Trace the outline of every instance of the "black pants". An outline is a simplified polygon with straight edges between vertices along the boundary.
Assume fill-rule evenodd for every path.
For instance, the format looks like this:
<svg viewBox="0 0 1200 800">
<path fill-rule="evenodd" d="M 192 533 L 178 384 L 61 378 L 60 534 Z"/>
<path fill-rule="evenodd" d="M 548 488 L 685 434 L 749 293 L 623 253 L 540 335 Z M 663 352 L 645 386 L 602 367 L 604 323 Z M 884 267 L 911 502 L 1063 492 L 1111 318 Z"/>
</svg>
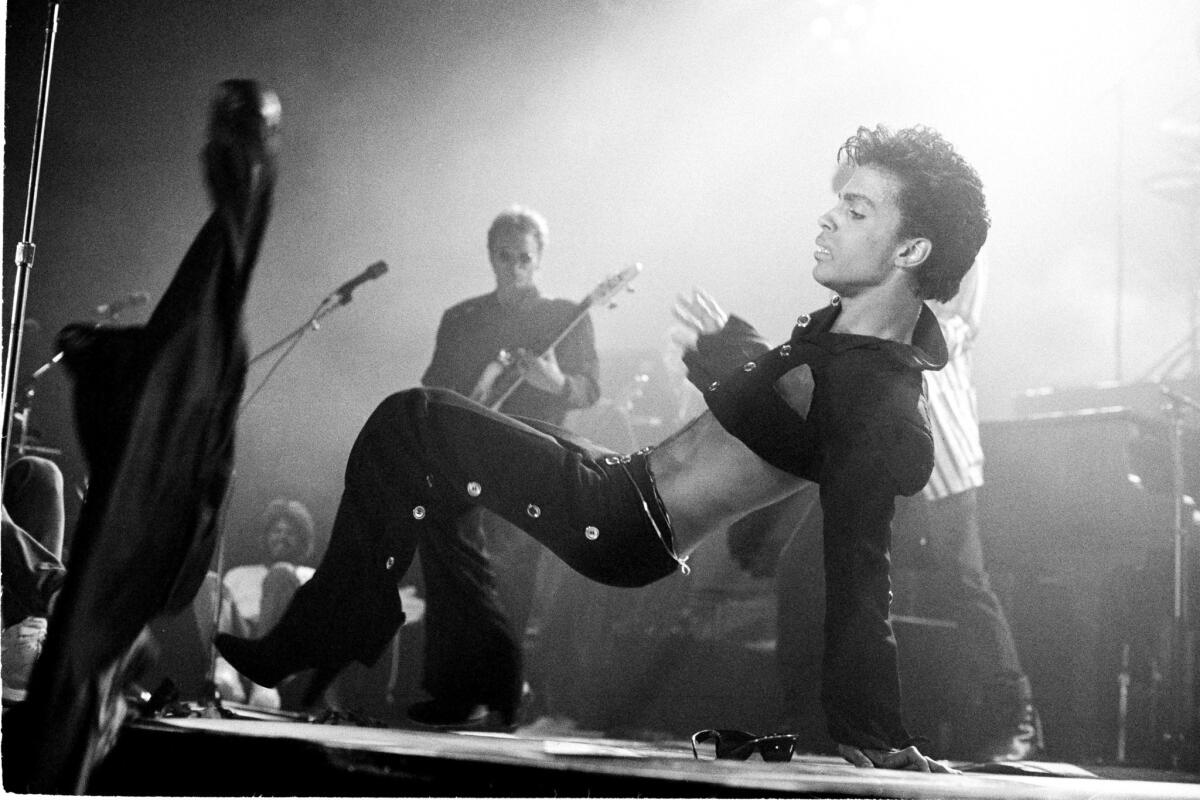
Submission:
<svg viewBox="0 0 1200 800">
<path fill-rule="evenodd" d="M 643 453 L 623 457 L 544 423 L 524 424 L 442 389 L 414 389 L 389 396 L 368 419 L 353 446 L 346 471 L 346 483 L 326 555 L 313 578 L 299 590 L 281 625 L 289 638 L 307 648 L 312 662 L 336 664 L 353 658 L 368 664 L 376 659 L 404 619 L 397 587 L 418 549 L 425 574 L 428 600 L 424 686 L 433 696 L 485 702 L 520 689 L 520 649 L 498 605 L 495 577 L 479 537 L 461 537 L 455 527 L 462 516 L 481 506 L 523 530 L 584 576 L 614 586 L 642 586 L 665 576 L 676 567 L 668 520 L 657 498 Z"/>
<path fill-rule="evenodd" d="M 525 535 L 515 526 L 480 506 L 460 518 L 458 526 L 460 536 L 478 539 L 496 576 L 496 588 L 500 605 L 518 644 L 523 644 L 536 594 L 540 562 L 545 550 L 536 539 Z"/>
<path fill-rule="evenodd" d="M 977 490 L 969 490 L 930 502 L 919 498 L 903 499 L 898 505 L 895 525 L 897 557 L 927 562 L 931 569 L 925 582 L 943 614 L 956 622 L 967 673 L 978 692 L 978 699 L 988 707 L 1011 710 L 1031 701 L 1030 687 L 1021 665 L 1012 632 L 998 597 L 993 590 L 985 567 L 978 518 Z"/>
</svg>

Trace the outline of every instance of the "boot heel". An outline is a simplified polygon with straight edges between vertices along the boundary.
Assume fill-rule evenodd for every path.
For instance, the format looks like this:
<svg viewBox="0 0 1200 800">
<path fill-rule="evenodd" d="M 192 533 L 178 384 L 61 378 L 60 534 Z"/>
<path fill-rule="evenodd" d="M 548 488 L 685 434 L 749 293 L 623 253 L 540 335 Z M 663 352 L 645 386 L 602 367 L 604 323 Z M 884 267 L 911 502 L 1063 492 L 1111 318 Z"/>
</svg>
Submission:
<svg viewBox="0 0 1200 800">
<path fill-rule="evenodd" d="M 278 644 L 277 639 L 269 635 L 261 640 L 250 640 L 236 637 L 226 633 L 218 633 L 214 642 L 217 649 L 233 668 L 257 684 L 269 688 L 273 688 L 289 675 L 310 666 L 297 662 L 294 655 Z"/>
</svg>

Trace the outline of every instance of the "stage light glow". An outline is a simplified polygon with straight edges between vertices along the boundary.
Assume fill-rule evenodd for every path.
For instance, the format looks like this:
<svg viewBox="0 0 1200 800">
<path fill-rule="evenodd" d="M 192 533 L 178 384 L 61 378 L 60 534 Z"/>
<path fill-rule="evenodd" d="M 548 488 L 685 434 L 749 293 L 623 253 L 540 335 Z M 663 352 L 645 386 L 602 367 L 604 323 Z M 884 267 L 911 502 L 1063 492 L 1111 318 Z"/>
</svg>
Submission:
<svg viewBox="0 0 1200 800">
<path fill-rule="evenodd" d="M 846 8 L 844 16 L 847 25 L 853 28 L 858 28 L 866 25 L 869 19 L 869 13 L 865 6 L 858 3 L 852 3 Z"/>
</svg>

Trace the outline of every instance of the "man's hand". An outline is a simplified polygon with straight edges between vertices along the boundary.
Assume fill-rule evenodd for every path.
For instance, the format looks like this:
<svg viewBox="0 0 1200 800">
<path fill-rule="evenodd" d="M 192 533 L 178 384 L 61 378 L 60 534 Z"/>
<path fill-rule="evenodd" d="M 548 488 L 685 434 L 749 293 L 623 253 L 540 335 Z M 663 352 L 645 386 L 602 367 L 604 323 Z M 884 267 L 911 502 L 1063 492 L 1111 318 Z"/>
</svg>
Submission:
<svg viewBox="0 0 1200 800">
<path fill-rule="evenodd" d="M 712 296 L 702 289 L 694 289 L 690 298 L 683 295 L 678 296 L 673 309 L 675 317 L 696 334 L 712 334 L 721 331 L 728 321 L 728 314 L 723 310 Z"/>
<path fill-rule="evenodd" d="M 518 349 L 516 353 L 518 368 L 527 383 L 542 391 L 552 394 L 562 394 L 566 381 L 566 377 L 559 366 L 552 347 L 546 354 L 540 357 L 533 353 L 524 349 Z"/>
<path fill-rule="evenodd" d="M 838 743 L 839 754 L 850 763 L 857 767 L 868 768 L 885 768 L 937 773 L 960 774 L 945 764 L 921 754 L 915 746 L 910 746 L 901 750 L 883 750 L 867 748 L 860 748 Z"/>
</svg>

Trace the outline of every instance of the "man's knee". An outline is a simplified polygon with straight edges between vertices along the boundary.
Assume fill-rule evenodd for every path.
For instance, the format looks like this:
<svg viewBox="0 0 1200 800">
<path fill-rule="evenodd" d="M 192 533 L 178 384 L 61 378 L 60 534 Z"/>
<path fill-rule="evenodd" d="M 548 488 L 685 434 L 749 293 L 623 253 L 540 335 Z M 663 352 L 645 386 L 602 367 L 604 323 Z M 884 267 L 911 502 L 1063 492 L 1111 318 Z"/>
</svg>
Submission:
<svg viewBox="0 0 1200 800">
<path fill-rule="evenodd" d="M 451 390 L 434 387 L 414 387 L 390 395 L 378 404 L 363 429 L 403 426 L 428 415 L 430 405 L 451 404 L 464 399 Z"/>
<path fill-rule="evenodd" d="M 391 394 L 378 404 L 368 420 L 368 427 L 373 423 L 378 424 L 387 421 L 395 420 L 407 416 L 414 400 L 419 396 L 420 389 L 409 389 Z"/>
<path fill-rule="evenodd" d="M 415 394 L 421 390 L 412 389 L 391 394 L 378 404 L 360 430 L 350 454 L 350 467 L 365 459 L 372 459 L 379 453 L 392 450 L 410 424 L 415 406 L 419 405 L 420 397 Z"/>
</svg>

